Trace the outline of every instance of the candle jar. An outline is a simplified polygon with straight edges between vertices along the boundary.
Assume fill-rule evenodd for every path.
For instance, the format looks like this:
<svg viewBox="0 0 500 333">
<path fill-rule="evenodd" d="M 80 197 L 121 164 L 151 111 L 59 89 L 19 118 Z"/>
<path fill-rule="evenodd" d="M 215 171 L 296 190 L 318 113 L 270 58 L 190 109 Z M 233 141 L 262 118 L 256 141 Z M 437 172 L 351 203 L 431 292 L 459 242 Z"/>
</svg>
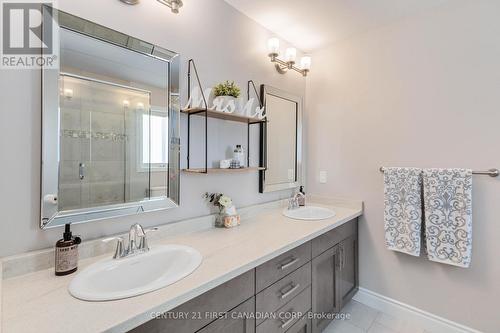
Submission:
<svg viewBox="0 0 500 333">
<path fill-rule="evenodd" d="M 219 212 L 216 217 L 215 222 L 215 226 L 221 228 L 231 228 L 240 225 L 240 216 L 237 214 L 234 206 L 226 207 L 220 206 L 219 208 Z"/>
</svg>

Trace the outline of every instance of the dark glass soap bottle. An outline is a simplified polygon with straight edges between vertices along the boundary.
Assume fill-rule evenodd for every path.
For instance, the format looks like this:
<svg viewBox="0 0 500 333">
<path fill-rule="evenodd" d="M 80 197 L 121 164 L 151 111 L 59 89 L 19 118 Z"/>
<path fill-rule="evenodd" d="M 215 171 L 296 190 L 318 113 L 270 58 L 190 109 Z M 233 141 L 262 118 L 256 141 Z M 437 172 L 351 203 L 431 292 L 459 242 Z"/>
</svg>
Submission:
<svg viewBox="0 0 500 333">
<path fill-rule="evenodd" d="M 300 186 L 299 192 L 302 194 L 298 197 L 298 200 L 299 206 L 305 206 L 306 204 L 306 196 L 304 191 L 303 186 Z"/>
<path fill-rule="evenodd" d="M 55 249 L 55 275 L 60 276 L 67 275 L 72 273 L 76 271 L 78 266 L 78 246 L 81 242 L 81 238 L 76 236 L 74 238 L 70 229 L 70 224 L 65 224 L 65 231 L 63 235 L 63 238 L 57 241 Z"/>
</svg>

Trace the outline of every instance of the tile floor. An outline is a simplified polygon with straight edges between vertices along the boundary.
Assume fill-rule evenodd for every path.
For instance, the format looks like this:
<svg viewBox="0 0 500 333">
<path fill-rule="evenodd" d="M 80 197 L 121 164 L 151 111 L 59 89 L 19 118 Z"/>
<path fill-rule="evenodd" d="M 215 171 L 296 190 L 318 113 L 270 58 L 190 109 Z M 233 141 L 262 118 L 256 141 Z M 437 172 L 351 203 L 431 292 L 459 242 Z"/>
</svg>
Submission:
<svg viewBox="0 0 500 333">
<path fill-rule="evenodd" d="M 322 333 L 431 333 L 411 323 L 400 318 L 396 318 L 388 314 L 379 311 L 356 301 L 352 300 L 345 307 L 342 312 L 346 314 L 350 314 L 350 319 L 342 320 L 337 320 L 331 323 Z"/>
</svg>

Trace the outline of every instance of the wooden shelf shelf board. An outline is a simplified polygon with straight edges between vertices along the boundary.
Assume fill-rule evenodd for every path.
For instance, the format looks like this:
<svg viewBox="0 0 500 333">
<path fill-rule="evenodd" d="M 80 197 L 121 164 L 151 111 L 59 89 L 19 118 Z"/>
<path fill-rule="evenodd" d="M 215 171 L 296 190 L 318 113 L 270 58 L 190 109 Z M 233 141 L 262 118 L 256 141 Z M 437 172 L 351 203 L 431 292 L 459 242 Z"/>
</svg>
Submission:
<svg viewBox="0 0 500 333">
<path fill-rule="evenodd" d="M 267 121 L 265 119 L 261 120 L 257 118 L 254 118 L 241 115 L 232 113 L 226 113 L 218 111 L 212 110 L 207 110 L 207 115 L 209 118 L 213 118 L 232 121 L 245 123 L 250 124 L 263 123 Z M 205 115 L 205 108 L 190 108 L 181 110 L 182 113 L 201 116 Z"/>
<path fill-rule="evenodd" d="M 265 170 L 265 168 L 263 167 L 247 167 L 245 168 L 241 168 L 235 169 L 237 168 L 231 169 L 232 168 L 227 169 L 215 168 L 209 168 L 207 169 L 208 173 L 226 173 L 243 172 L 258 171 Z M 183 172 L 192 173 L 204 173 L 205 169 L 203 168 L 192 168 L 188 169 L 184 169 L 182 170 Z"/>
</svg>

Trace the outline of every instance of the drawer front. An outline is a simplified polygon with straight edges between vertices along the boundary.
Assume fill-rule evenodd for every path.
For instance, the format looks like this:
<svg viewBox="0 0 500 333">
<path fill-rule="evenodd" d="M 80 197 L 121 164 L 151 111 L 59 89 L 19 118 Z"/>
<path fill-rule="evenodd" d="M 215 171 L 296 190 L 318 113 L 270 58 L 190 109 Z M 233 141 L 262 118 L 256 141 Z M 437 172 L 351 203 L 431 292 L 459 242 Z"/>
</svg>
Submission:
<svg viewBox="0 0 500 333">
<path fill-rule="evenodd" d="M 234 309 L 228 312 L 226 316 L 215 321 L 210 324 L 196 333 L 255 333 L 255 327 L 254 311 L 255 307 L 255 298 L 253 297 Z"/>
<path fill-rule="evenodd" d="M 308 242 L 291 250 L 263 264 L 256 268 L 256 291 L 259 292 L 311 260 L 311 243 Z"/>
<path fill-rule="evenodd" d="M 275 318 L 268 319 L 262 323 L 257 328 L 256 333 L 283 333 L 294 327 L 294 324 L 298 322 L 302 317 L 305 314 L 310 310 L 311 304 L 311 289 L 309 286 L 299 294 L 299 295 L 275 312 Z"/>
<path fill-rule="evenodd" d="M 306 313 L 304 316 L 289 329 L 285 332 L 288 333 L 311 333 L 311 319 L 309 319 Z"/>
<path fill-rule="evenodd" d="M 164 318 L 160 318 L 154 319 L 130 331 L 134 333 L 192 333 L 197 331 L 218 318 L 211 316 L 205 316 L 206 313 L 216 313 L 229 311 L 253 296 L 255 293 L 254 287 L 255 283 L 255 271 L 251 270 L 181 305 L 174 309 L 167 312 Z M 187 317 L 179 318 L 181 314 L 187 314 Z"/>
<path fill-rule="evenodd" d="M 351 236 L 356 234 L 357 230 L 357 219 L 354 219 L 324 234 L 319 236 L 312 240 L 312 256 L 313 258 L 339 243 L 341 241 Z"/>
<path fill-rule="evenodd" d="M 269 287 L 265 289 L 256 296 L 256 311 L 259 313 L 270 313 L 278 309 L 291 300 L 311 284 L 311 263 L 309 262 L 294 272 L 285 277 Z M 264 320 L 262 318 L 257 320 L 258 324 Z"/>
</svg>

